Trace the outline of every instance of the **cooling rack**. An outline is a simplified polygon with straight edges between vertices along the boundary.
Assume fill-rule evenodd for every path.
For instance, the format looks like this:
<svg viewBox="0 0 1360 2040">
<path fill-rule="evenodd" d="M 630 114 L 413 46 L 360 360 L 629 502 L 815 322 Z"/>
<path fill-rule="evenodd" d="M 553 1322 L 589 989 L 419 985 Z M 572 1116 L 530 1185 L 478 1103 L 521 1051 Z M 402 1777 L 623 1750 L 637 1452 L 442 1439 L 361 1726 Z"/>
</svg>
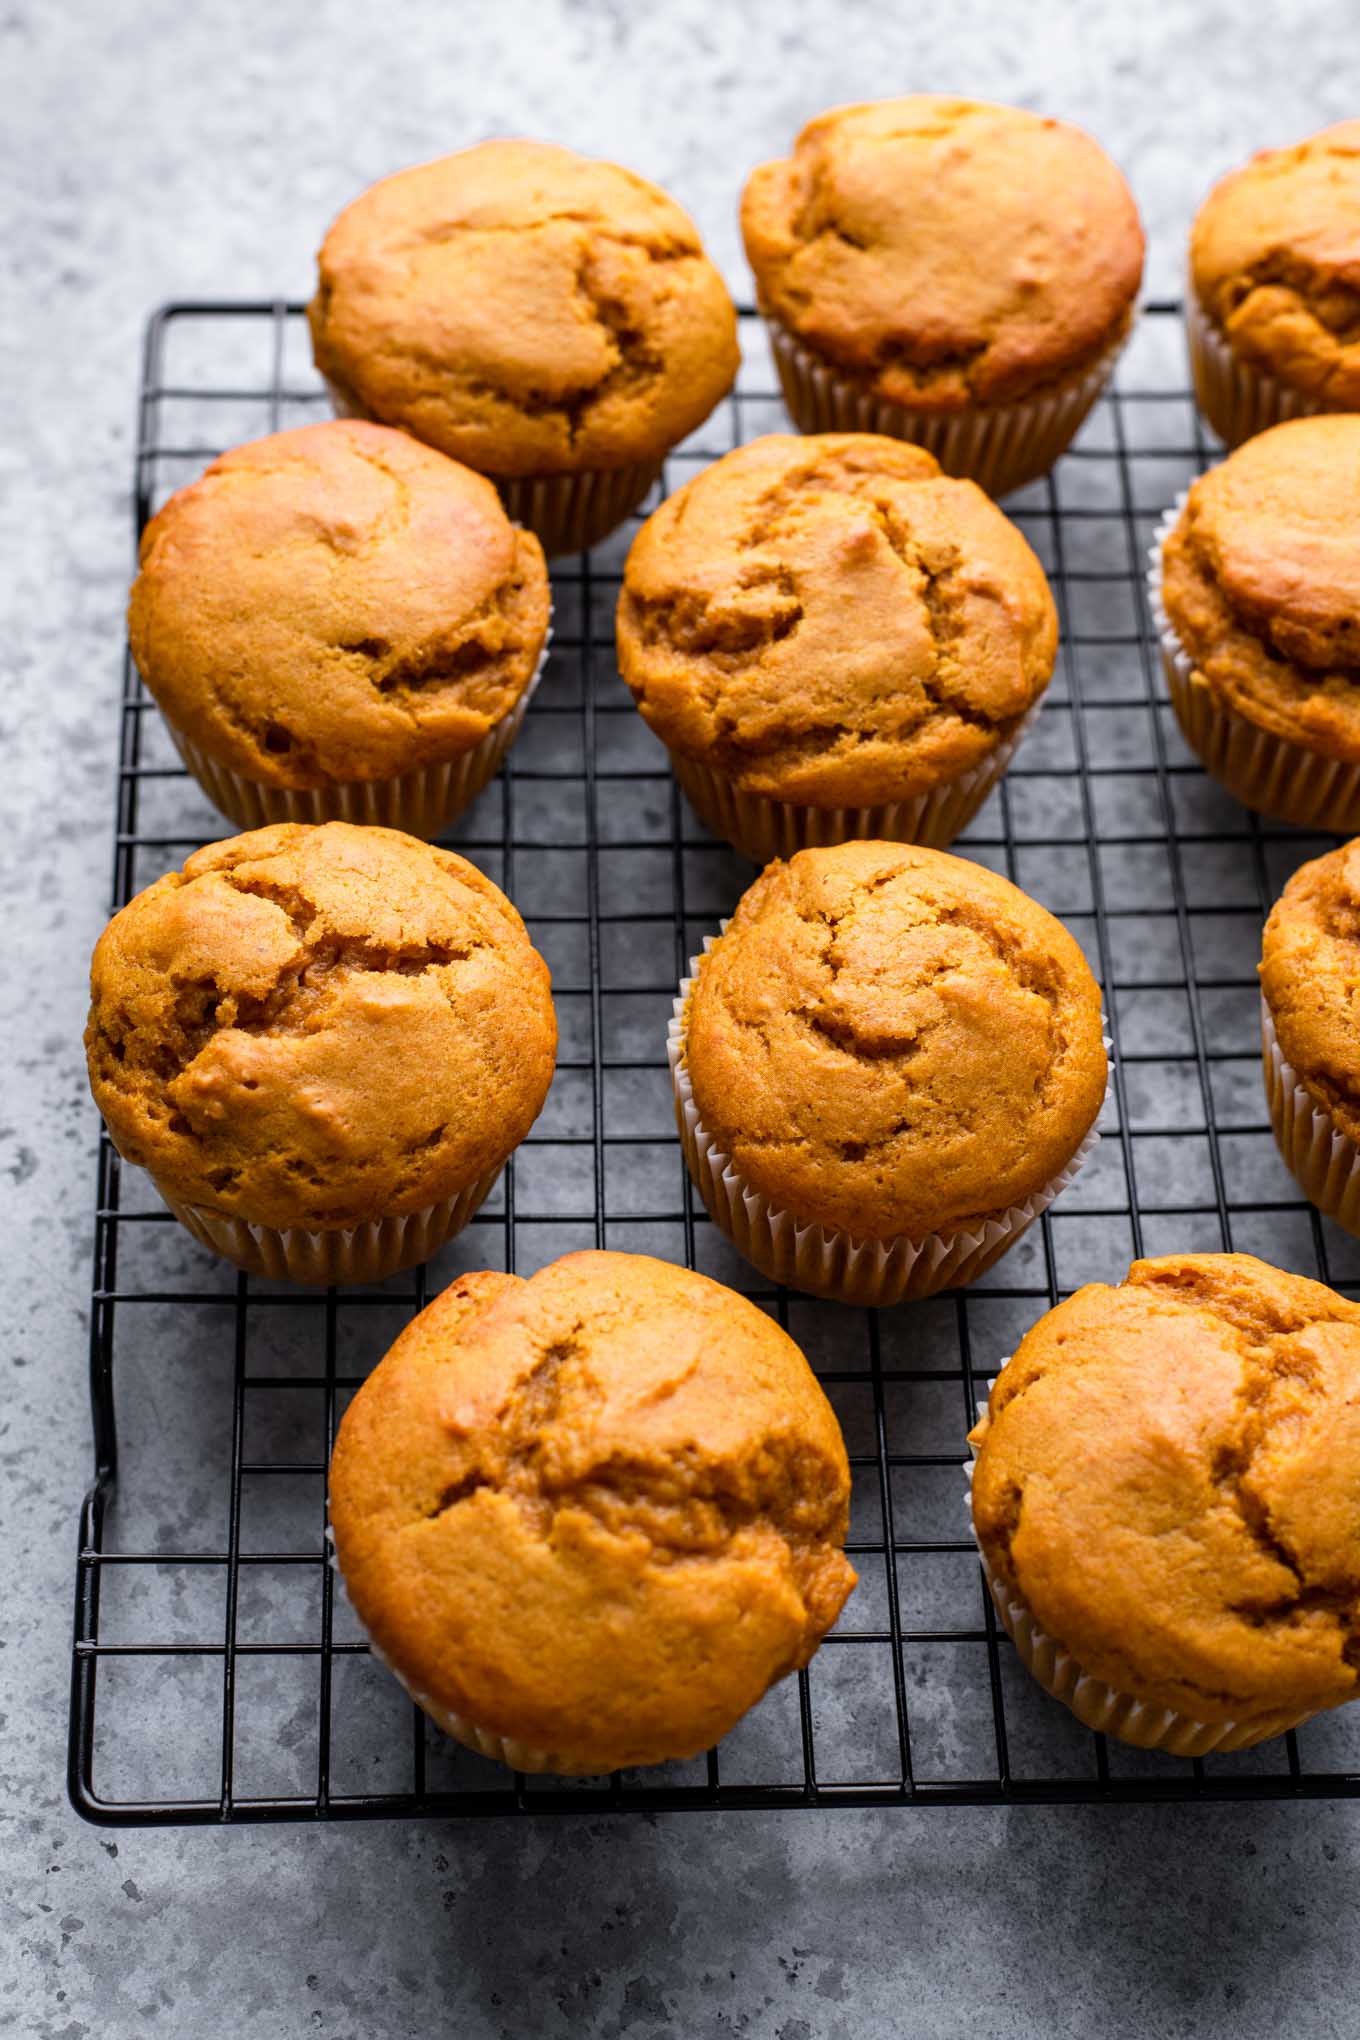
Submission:
<svg viewBox="0 0 1360 2040">
<path fill-rule="evenodd" d="M 1302 1203 L 1273 1149 L 1260 1082 L 1255 969 L 1262 916 L 1292 868 L 1331 843 L 1257 821 L 1209 783 L 1183 746 L 1163 691 L 1140 577 L 1156 517 L 1213 454 L 1185 387 L 1178 307 L 1150 304 L 1110 391 L 1054 474 L 1007 503 L 1049 571 L 1063 620 L 1059 671 L 1014 766 L 956 849 L 1016 880 L 1072 927 L 1104 986 L 1118 1055 L 1099 1149 L 1076 1185 L 973 1290 L 875 1315 L 767 1290 L 715 1232 L 687 1181 L 672 1121 L 664 1029 L 678 976 L 753 875 L 690 816 L 616 672 L 611 623 L 631 528 L 554 572 L 555 632 L 550 664 L 510 763 L 450 839 L 512 894 L 553 971 L 562 1053 L 549 1105 L 489 1206 L 430 1266 L 367 1291 L 299 1292 L 240 1275 L 196 1246 L 100 1137 L 90 1355 L 96 1473 L 78 1528 L 68 1787 L 82 1816 L 115 1825 L 649 1810 L 1353 1796 L 1360 1793 L 1360 1707 L 1250 1752 L 1194 1763 L 1129 1750 L 1086 1731 L 1028 1680 L 994 1620 L 965 1524 L 964 1435 L 999 1361 L 1041 1311 L 1084 1280 L 1117 1280 L 1136 1253 L 1237 1247 L 1360 1294 L 1360 1248 Z M 808 1351 L 844 1426 L 855 1478 L 850 1542 L 862 1583 L 809 1671 L 783 1683 L 705 1760 L 595 1781 L 523 1778 L 442 1738 L 369 1655 L 325 1560 L 325 1465 L 344 1401 L 425 1299 L 468 1266 L 533 1267 L 587 1244 L 650 1252 L 696 1266 L 757 1297 Z M 327 414 L 298 304 L 208 302 L 169 304 L 149 324 L 138 413 L 136 524 L 226 445 Z M 119 715 L 113 906 L 227 828 L 183 771 L 126 657 Z M 786 422 L 758 320 L 743 314 L 744 365 L 736 393 L 666 465 L 670 487 L 725 449 Z"/>
</svg>

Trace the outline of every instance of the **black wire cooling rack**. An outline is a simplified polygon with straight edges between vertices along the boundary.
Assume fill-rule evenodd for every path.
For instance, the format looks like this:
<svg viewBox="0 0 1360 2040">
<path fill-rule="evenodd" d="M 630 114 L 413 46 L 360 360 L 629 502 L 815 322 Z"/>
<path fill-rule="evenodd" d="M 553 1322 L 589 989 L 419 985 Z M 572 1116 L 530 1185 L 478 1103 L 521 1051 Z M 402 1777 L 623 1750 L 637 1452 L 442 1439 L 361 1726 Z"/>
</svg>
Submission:
<svg viewBox="0 0 1360 2040">
<path fill-rule="evenodd" d="M 196 1246 L 101 1138 L 90 1350 L 96 1473 L 80 1519 L 68 1781 L 76 1810 L 98 1823 L 200 1823 L 543 1812 L 1360 1795 L 1360 1707 L 1253 1751 L 1193 1764 L 1130 1750 L 1087 1732 L 1030 1681 L 996 1626 L 966 1528 L 963 1439 L 996 1366 L 1040 1312 L 1085 1279 L 1116 1280 L 1139 1252 L 1237 1247 L 1360 1294 L 1360 1249 L 1301 1202 L 1270 1141 L 1260 1075 L 1255 969 L 1262 916 L 1292 868 L 1327 843 L 1257 821 L 1206 780 L 1184 748 L 1165 700 L 1142 587 L 1145 550 L 1160 512 L 1211 455 L 1184 383 L 1177 307 L 1149 305 L 1114 385 L 1053 475 L 1008 503 L 1051 575 L 1062 617 L 1061 662 L 1041 714 L 1005 781 L 957 848 L 1015 880 L 1068 922 L 1104 985 L 1117 1052 L 1101 1147 L 1078 1181 L 1017 1249 L 971 1291 L 875 1315 L 768 1291 L 715 1233 L 687 1181 L 672 1120 L 664 1031 L 677 978 L 753 874 L 693 821 L 617 673 L 611 626 L 628 531 L 554 573 L 555 633 L 549 668 L 507 767 L 452 839 L 511 893 L 552 968 L 562 1037 L 558 1075 L 544 1115 L 479 1219 L 430 1266 L 369 1291 L 300 1292 L 240 1275 Z M 467 1266 L 532 1267 L 583 1244 L 647 1251 L 695 1265 L 758 1297 L 803 1344 L 838 1410 L 855 1470 L 851 1545 L 862 1583 L 808 1672 L 779 1686 L 708 1759 L 590 1782 L 514 1777 L 438 1735 L 369 1655 L 325 1560 L 325 1465 L 342 1405 L 415 1308 Z M 325 414 L 298 304 L 173 303 L 147 332 L 136 466 L 137 525 L 225 445 Z M 113 905 L 227 829 L 182 770 L 130 662 L 123 665 Z M 738 391 L 666 467 L 671 485 L 732 445 L 785 423 L 758 321 L 746 314 Z"/>
</svg>

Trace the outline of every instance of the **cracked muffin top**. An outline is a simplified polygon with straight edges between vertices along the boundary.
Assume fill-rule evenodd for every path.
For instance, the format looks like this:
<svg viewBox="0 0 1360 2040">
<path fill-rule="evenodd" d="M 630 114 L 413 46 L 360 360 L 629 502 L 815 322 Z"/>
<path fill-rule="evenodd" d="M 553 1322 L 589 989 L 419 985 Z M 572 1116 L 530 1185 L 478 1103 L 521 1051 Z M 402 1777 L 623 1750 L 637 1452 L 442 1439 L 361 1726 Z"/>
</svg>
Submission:
<svg viewBox="0 0 1360 2040">
<path fill-rule="evenodd" d="M 766 436 L 723 457 L 666 500 L 641 529 L 628 557 L 617 618 L 620 667 L 646 721 L 672 750 L 703 759 L 749 792 L 806 804 L 875 803 L 917 794 L 978 764 L 1014 730 L 1050 680 L 1058 640 L 1055 608 L 1043 570 L 1019 531 L 974 482 L 945 477 L 925 450 L 877 435 Z"/>
<path fill-rule="evenodd" d="M 1085 1286 L 1036 1323 L 1003 1369 L 971 1441 L 978 1450 L 972 1490 L 975 1529 L 988 1566 L 1086 1672 L 1143 1701 L 1206 1721 L 1269 1721 L 1339 1704 L 1360 1695 L 1360 1308 L 1326 1288 L 1247 1256 L 1205 1254 L 1138 1261 L 1120 1287 Z"/>
<path fill-rule="evenodd" d="M 1259 726 L 1330 757 L 1360 762 L 1360 417 L 1337 414 L 1287 421 L 1249 440 L 1192 485 L 1183 512 L 1163 544 L 1162 602 L 1181 644 L 1216 696 Z"/>
<path fill-rule="evenodd" d="M 856 1582 L 842 1548 L 848 1527 L 849 1469 L 837 1422 L 798 1346 L 761 1310 L 713 1281 L 667 1262 L 614 1252 L 579 1252 L 542 1268 L 528 1280 L 492 1272 L 461 1277 L 408 1327 L 345 1412 L 330 1469 L 330 1504 L 337 1559 L 353 1604 L 377 1644 L 422 1701 L 461 1715 L 484 1731 L 562 1754 L 572 1769 L 601 1770 L 695 1755 L 713 1745 L 776 1679 L 807 1663 Z"/>
<path fill-rule="evenodd" d="M 421 1210 L 470 1186 L 503 1161 L 537 1118 L 552 1078 L 557 1033 L 547 970 L 508 899 L 464 858 L 393 831 L 332 823 L 276 825 L 210 845 L 142 892 L 108 924 L 94 951 L 86 1044 L 92 1090 L 122 1156 L 149 1171 L 167 1197 L 275 1228 L 334 1229 Z"/>
<path fill-rule="evenodd" d="M 754 170 L 741 200 L 742 229 L 762 308 L 845 374 L 862 380 L 887 401 L 943 411 L 1014 400 L 1091 367 L 1127 326 L 1141 278 L 1145 242 L 1134 200 L 1120 172 L 1098 145 L 1077 127 L 1020 110 L 939 95 L 915 96 L 830 110 L 804 126 L 790 156 Z"/>
<path fill-rule="evenodd" d="M 549 583 L 539 540 L 510 523 L 490 482 L 398 431 L 363 422 L 333 420 L 274 435 L 229 451 L 167 502 L 146 527 L 129 607 L 129 636 L 137 667 L 170 721 L 213 758 L 258 783 L 293 788 L 387 778 L 463 755 L 516 704 L 536 671 L 550 621 Z"/>
<path fill-rule="evenodd" d="M 1101 1109 L 1107 1075 L 1099 990 L 1076 942 L 1061 923 L 1005 879 L 960 858 L 921 847 L 854 841 L 771 864 L 744 895 L 725 931 L 702 960 L 684 1015 L 684 1055 L 700 1120 L 742 1176 L 778 1208 L 862 1239 L 919 1238 L 980 1223 L 1043 1189 L 1071 1159 Z"/>
<path fill-rule="evenodd" d="M 309 313 L 316 364 L 350 408 L 404 429 L 483 472 L 508 477 L 623 466 L 659 457 L 701 423 L 733 383 L 739 359 L 734 306 L 689 217 L 659 187 L 623 169 L 549 144 L 493 141 L 389 177 L 352 203 L 332 225 L 319 254 L 319 283 Z"/>
<path fill-rule="evenodd" d="M 1335 124 L 1293 147 L 1262 152 L 1216 185 L 1195 219 L 1190 242 L 1191 281 L 1198 299 L 1238 354 L 1319 402 L 1341 409 L 1360 409 L 1360 119 Z"/>
<path fill-rule="evenodd" d="M 1307 1090 L 1353 1141 L 1360 1142 L 1360 838 L 1297 869 L 1271 910 L 1264 931 L 1260 979 L 1282 1052 Z"/>
</svg>

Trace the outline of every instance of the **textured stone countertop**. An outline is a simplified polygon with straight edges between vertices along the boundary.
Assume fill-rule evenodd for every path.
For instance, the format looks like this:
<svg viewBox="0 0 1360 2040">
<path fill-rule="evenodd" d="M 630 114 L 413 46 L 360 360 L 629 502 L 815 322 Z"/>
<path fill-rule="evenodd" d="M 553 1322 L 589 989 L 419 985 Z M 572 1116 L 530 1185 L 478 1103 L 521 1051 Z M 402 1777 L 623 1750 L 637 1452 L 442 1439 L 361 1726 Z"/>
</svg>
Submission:
<svg viewBox="0 0 1360 2040">
<path fill-rule="evenodd" d="M 1297 0 L 1285 13 L 1252 0 L 1067 0 L 827 4 L 507 0 L 491 7 L 242 0 L 230 7 L 151 0 L 45 6 L 14 0 L 0 19 L 6 98 L 1 552 L 7 597 L 3 770 L 6 1072 L 0 1177 L 4 1266 L 2 1735 L 5 1934 L 0 1946 L 0 2026 L 44 2040 L 147 2034 L 358 2039 L 441 2033 L 816 2036 L 935 2034 L 1341 2035 L 1358 2033 L 1360 1805 L 870 1813 L 118 1833 L 83 1826 L 68 1809 L 63 1780 L 73 1546 L 90 1454 L 85 1375 L 95 1123 L 78 1052 L 88 951 L 106 911 L 121 612 L 130 559 L 129 458 L 139 335 L 148 310 L 167 296 L 305 294 L 318 233 L 340 205 L 383 172 L 496 132 L 534 132 L 630 163 L 676 191 L 737 289 L 746 287 L 734 216 L 740 178 L 824 104 L 941 86 L 1040 107 L 1089 125 L 1130 172 L 1152 238 L 1151 289 L 1174 292 L 1187 221 L 1210 180 L 1257 145 L 1285 141 L 1355 111 L 1354 42 L 1338 0 Z"/>
</svg>

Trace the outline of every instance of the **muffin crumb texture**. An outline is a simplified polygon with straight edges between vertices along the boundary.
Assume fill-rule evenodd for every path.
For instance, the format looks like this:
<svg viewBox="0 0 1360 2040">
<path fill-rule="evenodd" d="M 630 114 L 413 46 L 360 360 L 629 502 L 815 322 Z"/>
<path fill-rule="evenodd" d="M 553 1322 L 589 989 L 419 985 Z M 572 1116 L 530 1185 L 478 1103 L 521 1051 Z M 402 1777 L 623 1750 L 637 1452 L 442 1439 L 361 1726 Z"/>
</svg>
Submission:
<svg viewBox="0 0 1360 2040">
<path fill-rule="evenodd" d="M 685 1013 L 685 1056 L 700 1121 L 737 1170 L 777 1208 L 864 1239 L 925 1238 L 939 1229 L 972 1229 L 1045 1187 L 1069 1162 L 1099 1113 L 1106 1082 L 1099 990 L 1075 941 L 1059 922 L 1007 881 L 964 860 L 922 848 L 855 841 L 771 865 L 745 894 L 725 932 L 702 961 Z"/>
<path fill-rule="evenodd" d="M 1360 417 L 1329 415 L 1286 422 L 1249 440 L 1192 485 L 1184 510 L 1162 545 L 1162 598 L 1169 621 L 1198 672 L 1218 697 L 1257 725 L 1337 760 L 1360 763 Z"/>
<path fill-rule="evenodd" d="M 1292 147 L 1262 152 L 1217 185 L 1196 217 L 1191 240 L 1191 277 L 1198 298 L 1238 354 L 1320 403 L 1341 410 L 1360 409 L 1360 120 L 1339 123 Z"/>
<path fill-rule="evenodd" d="M 497 140 L 397 174 L 367 191 L 337 218 L 319 252 L 319 285 L 309 311 L 316 365 L 356 410 L 408 431 L 485 473 L 508 477 L 614 467 L 659 456 L 699 425 L 732 384 L 739 360 L 734 306 L 689 217 L 659 188 L 626 170 L 551 145 Z"/>
<path fill-rule="evenodd" d="M 1282 1052 L 1302 1083 L 1348 1137 L 1360 1143 L 1360 839 L 1300 867 L 1290 879 L 1266 922 L 1260 971 L 1262 986 Z"/>
<path fill-rule="evenodd" d="M 1006 1364 L 975 1434 L 974 1521 L 985 1558 L 1048 1634 L 1090 1673 L 1138 1699 L 1206 1721 L 1270 1722 L 1343 1703 L 1360 1693 L 1360 1308 L 1323 1286 L 1242 1255 L 1191 1255 L 1136 1262 L 1123 1286 L 1086 1286 L 1039 1321 Z"/>
<path fill-rule="evenodd" d="M 1043 570 L 1021 534 L 974 483 L 946 478 L 928 452 L 875 435 L 766 436 L 724 457 L 669 498 L 644 526 L 629 554 L 618 614 L 619 663 L 644 717 L 668 746 L 722 771 L 745 791 L 797 803 L 864 804 L 910 797 L 977 765 L 1014 731 L 1052 676 L 1057 617 Z"/>
<path fill-rule="evenodd" d="M 1018 399 L 1090 368 L 1127 326 L 1142 273 L 1144 241 L 1136 206 L 1124 178 L 1100 146 L 1078 128 L 1017 109 L 930 94 L 833 109 L 805 125 L 790 157 L 755 169 L 742 196 L 742 228 L 762 307 L 813 349 L 890 402 L 945 411 Z"/>
<path fill-rule="evenodd" d="M 416 1212 L 471 1185 L 505 1158 L 537 1117 L 552 1077 L 556 1031 L 547 970 L 508 899 L 465 859 L 390 831 L 333 824 L 281 825 L 211 845 L 144 891 L 109 923 L 94 952 L 87 1048 L 92 1088 L 120 1152 L 177 1199 L 275 1228 L 345 1229 L 374 1218 Z"/>
<path fill-rule="evenodd" d="M 534 675 L 549 627 L 550 591 L 541 548 L 535 536 L 512 525 L 486 479 L 392 429 L 355 421 L 331 421 L 283 433 L 230 450 L 166 502 L 144 531 L 129 609 L 129 635 L 136 665 L 169 721 L 211 757 L 259 784 L 300 789 L 387 778 L 463 756 L 512 709 Z"/>
<path fill-rule="evenodd" d="M 750 1303 L 701 1276 L 644 1257 L 587 1251 L 551 1264 L 528 1280 L 490 1273 L 461 1278 L 413 1322 L 355 1399 L 340 1430 L 330 1476 L 337 1557 L 360 1619 L 410 1687 L 489 1732 L 571 1757 L 574 1768 L 608 1768 L 696 1754 L 716 1741 L 774 1680 L 806 1663 L 855 1584 L 843 1551 L 850 1489 L 844 1446 L 829 1406 L 794 1342 Z"/>
</svg>

